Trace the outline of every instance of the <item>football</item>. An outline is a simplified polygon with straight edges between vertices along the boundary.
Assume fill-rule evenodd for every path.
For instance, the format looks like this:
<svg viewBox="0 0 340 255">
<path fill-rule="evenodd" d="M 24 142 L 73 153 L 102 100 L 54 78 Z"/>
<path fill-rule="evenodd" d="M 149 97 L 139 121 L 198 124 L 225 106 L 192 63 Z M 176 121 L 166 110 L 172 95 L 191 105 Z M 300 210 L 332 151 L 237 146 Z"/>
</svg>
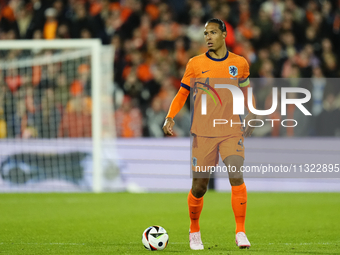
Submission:
<svg viewBox="0 0 340 255">
<path fill-rule="evenodd" d="M 169 237 L 166 231 L 163 227 L 159 226 L 150 226 L 143 232 L 142 241 L 143 244 L 146 249 L 154 251 L 155 250 L 164 250 L 167 246 L 169 238 Z"/>
</svg>

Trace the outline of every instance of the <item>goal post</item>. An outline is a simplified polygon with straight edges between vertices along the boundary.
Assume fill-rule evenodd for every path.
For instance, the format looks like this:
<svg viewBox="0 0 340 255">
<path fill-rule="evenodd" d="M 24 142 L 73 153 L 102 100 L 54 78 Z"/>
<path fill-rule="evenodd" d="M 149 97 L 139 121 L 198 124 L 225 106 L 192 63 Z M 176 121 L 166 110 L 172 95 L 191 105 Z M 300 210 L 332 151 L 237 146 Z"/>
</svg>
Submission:
<svg viewBox="0 0 340 255">
<path fill-rule="evenodd" d="M 108 164 L 117 168 L 117 163 L 114 138 L 115 138 L 114 117 L 114 112 L 111 92 L 113 84 L 113 50 L 112 46 L 102 46 L 100 39 L 70 39 L 68 40 L 3 40 L 0 44 L 0 51 L 22 50 L 35 51 L 51 50 L 60 51 L 50 56 L 32 56 L 4 61 L 0 58 L 0 71 L 5 72 L 11 69 L 18 69 L 19 74 L 24 72 L 23 76 L 28 77 L 27 73 L 31 72 L 29 79 L 32 79 L 32 68 L 36 65 L 42 66 L 51 63 L 62 62 L 68 73 L 73 72 L 76 77 L 76 64 L 71 64 L 73 70 L 68 70 L 67 61 L 77 61 L 77 58 L 85 57 L 89 59 L 91 92 L 91 116 L 92 134 L 90 143 L 92 147 L 92 159 L 90 165 L 92 165 L 92 184 L 90 188 L 93 192 L 101 192 L 110 189 L 109 181 L 105 181 L 103 167 Z M 72 144 L 72 140 L 77 141 L 81 147 L 87 143 L 86 139 L 76 138 L 62 138 L 58 137 L 57 139 L 49 139 L 50 144 L 55 142 L 60 143 L 64 139 Z M 37 137 L 31 140 L 25 140 L 21 138 L 15 137 L 16 144 L 20 140 L 25 148 L 25 144 L 32 144 L 32 140 L 46 142 L 46 139 L 39 139 L 42 137 Z M 9 155 L 1 153 L 2 159 Z M 12 142 L 7 139 L 7 146 Z M 3 139 L 2 144 L 6 143 L 6 139 Z M 9 187 L 14 187 L 12 182 Z M 103 128 L 103 120 L 106 124 Z M 110 163 L 104 162 L 109 159 Z M 72 151 L 77 149 L 73 147 Z M 0 183 L 0 192 L 1 190 L 1 181 Z M 106 145 L 106 149 L 102 148 Z M 105 143 L 102 142 L 105 138 Z M 56 123 L 56 130 L 58 124 Z M 56 189 L 58 191 L 64 191 Z"/>
</svg>

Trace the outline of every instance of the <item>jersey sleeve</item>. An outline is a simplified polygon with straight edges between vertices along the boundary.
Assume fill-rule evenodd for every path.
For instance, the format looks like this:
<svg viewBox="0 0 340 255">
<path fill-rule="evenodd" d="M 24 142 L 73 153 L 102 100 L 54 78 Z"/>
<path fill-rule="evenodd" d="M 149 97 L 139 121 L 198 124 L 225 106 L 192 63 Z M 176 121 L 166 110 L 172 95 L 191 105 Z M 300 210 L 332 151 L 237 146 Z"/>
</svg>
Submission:
<svg viewBox="0 0 340 255">
<path fill-rule="evenodd" d="M 173 100 L 171 104 L 167 115 L 166 118 L 171 117 L 169 118 L 174 118 L 184 105 L 190 93 L 190 89 L 189 91 L 183 87 L 181 87 Z"/>
<path fill-rule="evenodd" d="M 249 65 L 246 59 L 244 58 L 242 58 L 244 62 L 243 67 L 242 77 L 239 80 L 239 87 L 245 87 L 249 85 L 249 76 L 250 74 L 249 69 Z"/>
<path fill-rule="evenodd" d="M 181 87 L 183 87 L 190 91 L 190 80 L 191 78 L 195 78 L 195 74 L 193 66 L 193 62 L 192 59 L 190 59 L 186 66 L 186 69 L 183 77 L 181 81 Z"/>
</svg>

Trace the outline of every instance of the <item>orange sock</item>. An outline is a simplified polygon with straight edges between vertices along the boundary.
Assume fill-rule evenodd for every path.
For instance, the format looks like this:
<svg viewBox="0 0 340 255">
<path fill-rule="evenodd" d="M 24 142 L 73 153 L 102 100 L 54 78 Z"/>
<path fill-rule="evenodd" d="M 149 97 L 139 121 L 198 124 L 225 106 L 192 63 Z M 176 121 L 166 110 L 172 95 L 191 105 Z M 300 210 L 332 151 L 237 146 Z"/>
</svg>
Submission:
<svg viewBox="0 0 340 255">
<path fill-rule="evenodd" d="M 203 197 L 199 198 L 194 197 L 194 196 L 190 190 L 187 201 L 188 201 L 189 212 L 190 220 L 191 220 L 190 227 L 190 232 L 192 233 L 200 231 L 199 220 L 200 216 L 203 206 Z"/>
<path fill-rule="evenodd" d="M 236 186 L 232 186 L 232 191 L 231 198 L 233 211 L 235 216 L 236 226 L 236 233 L 241 232 L 245 232 L 245 221 L 247 201 L 247 192 L 245 184 L 243 183 L 242 185 Z"/>
</svg>

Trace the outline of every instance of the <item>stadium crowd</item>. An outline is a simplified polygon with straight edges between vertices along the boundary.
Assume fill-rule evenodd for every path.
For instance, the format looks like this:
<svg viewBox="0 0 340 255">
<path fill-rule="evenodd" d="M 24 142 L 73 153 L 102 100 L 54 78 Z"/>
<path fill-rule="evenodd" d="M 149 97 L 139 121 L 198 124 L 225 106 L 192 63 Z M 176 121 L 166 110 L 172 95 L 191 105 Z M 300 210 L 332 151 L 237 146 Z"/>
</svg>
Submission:
<svg viewBox="0 0 340 255">
<path fill-rule="evenodd" d="M 299 0 L 236 0 L 123 0 L 119 1 L 99 0 L 9 0 L 0 0 L 0 40 L 35 39 L 101 38 L 103 44 L 111 45 L 115 48 L 114 67 L 114 95 L 116 128 L 118 137 L 138 137 L 142 136 L 163 137 L 162 126 L 169 106 L 178 89 L 189 58 L 207 51 L 203 36 L 205 21 L 212 17 L 223 20 L 227 28 L 226 44 L 229 50 L 246 58 L 250 66 L 250 77 L 259 109 L 269 109 L 271 104 L 271 87 L 276 86 L 296 86 L 308 88 L 313 95 L 307 107 L 314 117 L 306 117 L 297 109 L 291 106 L 287 110 L 287 119 L 298 119 L 299 125 L 294 128 L 283 128 L 280 124 L 255 130 L 254 136 L 331 136 L 340 135 L 340 87 L 335 78 L 339 77 L 340 41 L 340 1 L 314 0 L 305 1 Z M 44 86 L 43 79 L 38 79 L 35 84 L 24 83 L 18 73 L 13 70 L 0 72 L 0 137 L 86 137 L 91 135 L 91 110 L 89 74 L 89 65 L 82 64 L 77 67 L 79 77 L 75 82 L 62 75 L 47 78 L 53 79 L 52 86 Z M 177 136 L 189 136 L 190 122 L 189 103 L 176 117 L 175 132 Z M 7 51 L 0 54 L 0 62 L 19 57 L 22 51 Z M 46 134 L 40 127 L 47 123 L 53 123 Z M 269 117 L 277 119 L 282 119 L 279 109 Z M 35 121 L 33 126 L 29 124 L 30 116 L 41 121 Z M 33 99 L 35 94 L 41 95 L 41 100 L 37 102 Z M 46 70 L 47 76 L 53 76 L 53 71 Z M 75 123 L 82 123 L 74 128 L 69 126 Z M 9 108 L 5 101 L 12 103 Z"/>
</svg>

